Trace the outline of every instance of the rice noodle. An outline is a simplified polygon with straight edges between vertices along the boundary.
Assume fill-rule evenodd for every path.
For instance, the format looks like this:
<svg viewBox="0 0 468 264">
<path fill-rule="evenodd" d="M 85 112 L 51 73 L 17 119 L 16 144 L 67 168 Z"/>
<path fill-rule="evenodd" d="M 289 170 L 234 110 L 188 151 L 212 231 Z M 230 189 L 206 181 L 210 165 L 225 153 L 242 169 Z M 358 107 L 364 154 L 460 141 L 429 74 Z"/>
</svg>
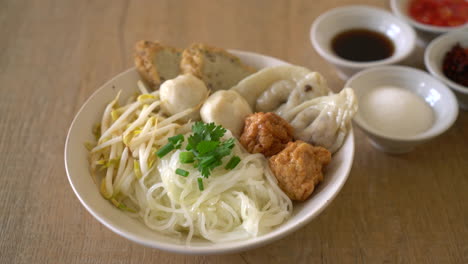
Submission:
<svg viewBox="0 0 468 264">
<path fill-rule="evenodd" d="M 184 238 L 187 244 L 195 237 L 200 237 L 213 242 L 241 240 L 263 234 L 283 223 L 291 214 L 293 206 L 291 201 L 280 189 L 263 155 L 248 153 L 236 142 L 231 154 L 241 157 L 240 163 L 233 170 L 225 170 L 222 166 L 214 169 L 209 177 L 203 179 L 205 190 L 199 191 L 197 179 L 201 173 L 191 164 L 180 164 L 179 159 L 180 150 L 173 151 L 160 159 L 156 158 L 155 151 L 167 143 L 169 137 L 182 133 L 187 139 L 192 122 L 180 122 L 198 108 L 192 108 L 168 117 L 158 112 L 160 103 L 159 92 L 150 93 L 143 83 L 138 82 L 137 87 L 145 97 L 135 96 L 120 108 L 117 103 L 119 96 L 106 106 L 102 119 L 101 134 L 97 144 L 90 152 L 90 167 L 93 175 L 98 174 L 97 161 L 106 161 L 105 171 L 100 173 L 100 180 L 105 181 L 103 195 L 131 215 L 137 217 L 149 228 L 171 236 Z M 190 172 L 186 178 L 174 173 L 178 167 Z M 120 116 L 112 119 L 112 111 L 117 111 Z M 222 160 L 225 162 L 230 159 L 229 155 Z M 232 137 L 229 131 L 224 137 Z"/>
</svg>

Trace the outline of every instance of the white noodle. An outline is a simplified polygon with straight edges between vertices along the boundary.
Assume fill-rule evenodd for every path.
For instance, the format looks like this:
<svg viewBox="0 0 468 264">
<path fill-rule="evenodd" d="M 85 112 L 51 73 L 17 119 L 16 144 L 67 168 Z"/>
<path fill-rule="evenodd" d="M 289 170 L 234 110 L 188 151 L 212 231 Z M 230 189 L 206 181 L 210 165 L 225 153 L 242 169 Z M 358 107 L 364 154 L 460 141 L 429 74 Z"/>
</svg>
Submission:
<svg viewBox="0 0 468 264">
<path fill-rule="evenodd" d="M 97 174 L 97 160 L 114 161 L 118 159 L 119 163 L 111 162 L 102 176 L 105 181 L 106 193 L 135 212 L 128 214 L 140 218 L 145 225 L 154 230 L 174 237 L 184 237 L 187 244 L 196 236 L 215 242 L 240 240 L 266 233 L 284 222 L 292 214 L 292 202 L 280 189 L 263 155 L 247 153 L 237 141 L 232 154 L 240 157 L 241 161 L 233 170 L 227 171 L 221 166 L 213 170 L 211 176 L 203 179 L 204 191 L 199 190 L 197 179 L 202 175 L 192 164 L 180 164 L 179 153 L 183 150 L 175 150 L 160 159 L 155 156 L 155 151 L 165 145 L 171 136 L 182 134 L 187 138 L 193 123 L 189 121 L 182 124 L 175 123 L 191 114 L 196 108 L 187 109 L 180 113 L 166 117 L 157 112 L 160 104 L 159 90 L 151 93 L 156 98 L 142 99 L 146 102 L 151 101 L 150 106 L 145 106 L 136 100 L 138 95 L 132 97 L 125 105 L 115 110 L 122 115 L 110 125 L 111 113 L 119 96 L 106 107 L 102 120 L 102 135 L 97 144 L 90 152 L 90 166 L 93 174 Z M 190 172 L 186 178 L 174 173 L 178 167 Z M 137 85 L 142 94 L 149 94 L 148 89 L 140 81 Z M 233 137 L 229 132 L 224 137 Z M 224 163 L 231 158 L 224 157 Z"/>
</svg>

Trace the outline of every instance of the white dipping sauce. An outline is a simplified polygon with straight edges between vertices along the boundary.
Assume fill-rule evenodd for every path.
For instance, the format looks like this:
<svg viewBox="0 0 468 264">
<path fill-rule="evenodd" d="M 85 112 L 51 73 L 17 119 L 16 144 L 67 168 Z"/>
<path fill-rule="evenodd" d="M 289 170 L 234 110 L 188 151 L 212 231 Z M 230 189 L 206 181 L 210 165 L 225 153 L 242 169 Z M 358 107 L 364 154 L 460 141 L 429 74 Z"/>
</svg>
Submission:
<svg viewBox="0 0 468 264">
<path fill-rule="evenodd" d="M 398 87 L 388 86 L 382 86 L 371 91 L 362 98 L 360 104 L 360 111 L 363 118 L 368 125 L 388 136 L 412 136 L 425 131 L 431 127 L 434 121 L 434 116 L 432 108 L 419 96 L 407 90 Z"/>
</svg>

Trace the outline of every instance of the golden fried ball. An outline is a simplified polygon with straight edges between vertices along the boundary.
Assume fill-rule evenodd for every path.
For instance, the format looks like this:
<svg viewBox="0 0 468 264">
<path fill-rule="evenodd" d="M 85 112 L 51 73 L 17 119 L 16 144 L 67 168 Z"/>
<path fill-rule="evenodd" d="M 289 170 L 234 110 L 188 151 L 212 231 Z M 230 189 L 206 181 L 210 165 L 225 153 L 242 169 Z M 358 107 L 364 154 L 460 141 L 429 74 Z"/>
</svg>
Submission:
<svg viewBox="0 0 468 264">
<path fill-rule="evenodd" d="M 322 147 L 316 147 L 302 141 L 289 142 L 285 149 L 270 158 L 269 159 L 269 164 L 272 171 L 276 177 L 280 187 L 292 200 L 303 201 L 307 199 L 311 195 L 315 188 L 323 179 L 323 167 L 330 163 L 331 159 L 331 153 L 326 149 Z"/>
<path fill-rule="evenodd" d="M 244 128 L 240 138 L 241 144 L 251 153 L 261 153 L 268 157 L 274 155 L 284 149 L 287 143 L 293 140 L 293 128 L 289 123 L 279 116 L 273 113 L 262 113 L 260 112 L 249 115 L 245 120 Z"/>
</svg>

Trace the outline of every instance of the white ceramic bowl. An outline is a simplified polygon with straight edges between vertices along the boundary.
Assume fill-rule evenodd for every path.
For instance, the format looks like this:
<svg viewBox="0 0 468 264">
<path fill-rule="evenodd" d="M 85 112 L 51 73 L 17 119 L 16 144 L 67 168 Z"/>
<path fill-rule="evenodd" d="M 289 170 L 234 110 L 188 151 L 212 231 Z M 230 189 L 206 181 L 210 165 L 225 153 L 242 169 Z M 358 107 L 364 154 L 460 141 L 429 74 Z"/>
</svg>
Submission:
<svg viewBox="0 0 468 264">
<path fill-rule="evenodd" d="M 366 70 L 356 74 L 347 81 L 346 86 L 353 88 L 356 94 L 358 102 L 367 94 L 374 89 L 384 86 L 394 86 L 403 88 L 408 90 L 423 98 L 432 108 L 435 118 L 433 125 L 427 130 L 417 135 L 406 137 L 392 136 L 375 129 L 370 124 L 369 126 L 359 109 L 356 115 L 354 121 L 368 136 L 372 144 L 377 148 L 385 152 L 397 154 L 411 151 L 414 147 L 439 135 L 448 129 L 456 120 L 458 113 L 458 107 L 456 99 L 451 90 L 442 83 L 427 73 L 423 71 L 408 67 L 400 66 L 383 66 Z"/>
<path fill-rule="evenodd" d="M 460 43 L 461 46 L 467 48 L 468 46 L 468 29 L 464 29 L 462 30 L 454 31 L 443 35 L 432 41 L 426 49 L 424 59 L 426 68 L 429 72 L 448 86 L 453 90 L 458 100 L 460 107 L 468 111 L 468 87 L 464 86 L 453 81 L 447 78 L 444 74 L 442 70 L 442 63 L 446 53 L 452 48 L 455 44 Z"/>
<path fill-rule="evenodd" d="M 391 0 L 390 2 L 391 8 L 393 13 L 407 22 L 412 26 L 417 29 L 421 36 L 423 40 L 429 40 L 434 38 L 441 34 L 462 28 L 467 28 L 468 24 L 463 25 L 455 27 L 446 27 L 434 26 L 426 24 L 421 23 L 412 18 L 408 13 L 408 6 L 411 0 Z"/>
<path fill-rule="evenodd" d="M 310 33 L 311 42 L 314 47 L 322 57 L 337 67 L 342 78 L 346 79 L 353 74 L 361 70 L 372 67 L 397 63 L 407 58 L 412 52 L 415 46 L 415 32 L 411 27 L 390 13 L 381 9 L 365 6 L 356 5 L 358 6 L 346 6 L 333 9 L 321 15 L 313 22 Z M 376 31 L 382 33 L 393 41 L 395 49 L 393 55 L 388 58 L 381 60 L 369 62 L 356 62 L 343 59 L 336 55 L 333 51 L 331 45 L 331 40 L 338 34 L 349 29 L 366 29 Z"/>
<path fill-rule="evenodd" d="M 94 183 L 88 170 L 87 151 L 82 144 L 87 141 L 91 141 L 93 137 L 91 132 L 93 125 L 98 122 L 106 104 L 113 99 L 118 91 L 122 90 L 121 98 L 125 98 L 137 91 L 136 83 L 140 78 L 135 69 L 130 69 L 112 79 L 95 92 L 82 107 L 71 124 L 65 146 L 65 164 L 69 181 L 76 195 L 86 209 L 99 221 L 114 232 L 135 242 L 151 247 L 173 252 L 187 254 L 221 254 L 245 250 L 251 248 L 260 246 L 278 239 L 298 229 L 306 224 L 319 214 L 322 210 L 328 206 L 341 189 L 347 178 L 352 164 L 354 152 L 354 140 L 353 131 L 351 130 L 340 150 L 333 155 L 332 162 L 327 166 L 327 170 L 323 181 L 308 200 L 302 203 L 295 203 L 293 214 L 289 220 L 271 232 L 245 241 L 218 243 L 214 244 L 205 240 L 195 239 L 187 246 L 185 241 L 168 237 L 151 230 L 139 221 L 128 216 L 113 206 L 100 195 L 98 187 Z M 257 68 L 287 64 L 274 58 L 247 52 L 231 51 L 245 63 Z"/>
</svg>

